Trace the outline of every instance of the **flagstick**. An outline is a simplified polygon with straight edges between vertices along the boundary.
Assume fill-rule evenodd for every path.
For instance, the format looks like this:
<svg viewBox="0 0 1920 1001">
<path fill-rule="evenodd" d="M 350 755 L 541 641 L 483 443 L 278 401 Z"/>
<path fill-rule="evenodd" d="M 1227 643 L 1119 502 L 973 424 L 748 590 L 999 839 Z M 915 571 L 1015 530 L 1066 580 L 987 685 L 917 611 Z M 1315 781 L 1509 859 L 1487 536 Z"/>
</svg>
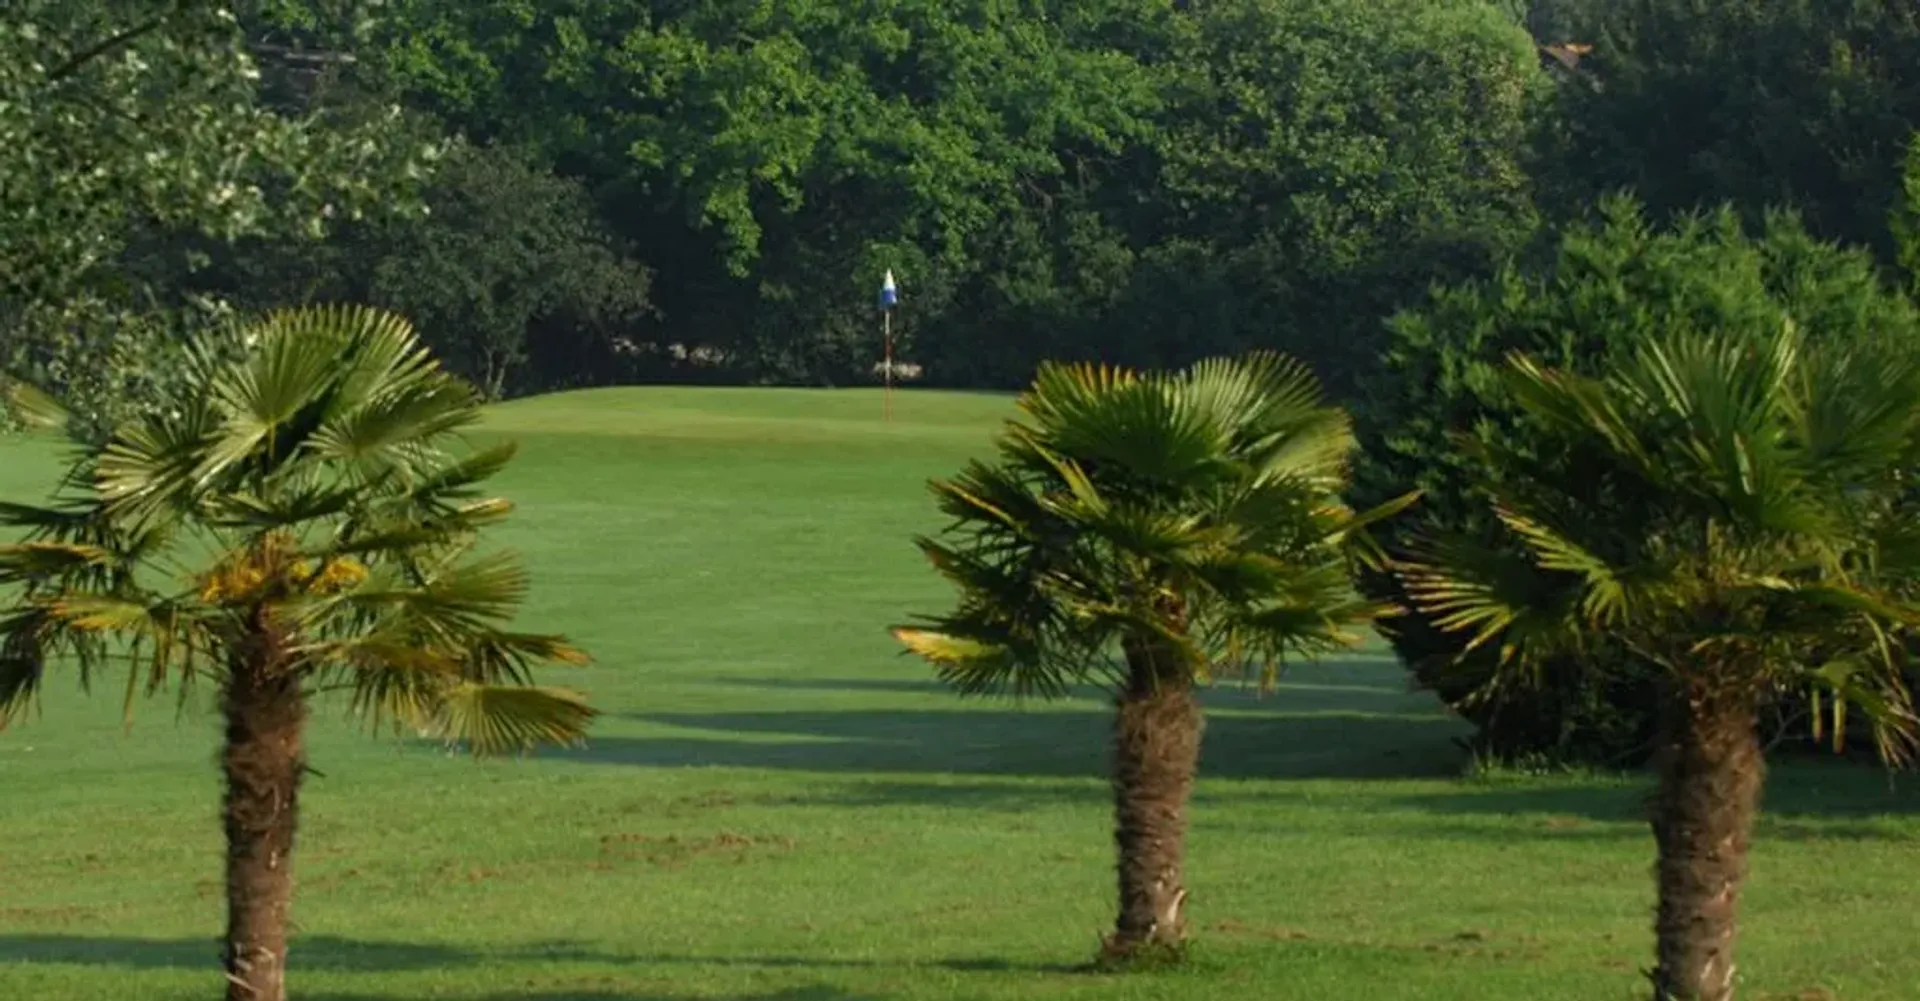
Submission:
<svg viewBox="0 0 1920 1001">
<path fill-rule="evenodd" d="M 884 420 L 891 422 L 893 418 L 892 392 L 893 388 L 893 372 L 891 328 L 891 317 L 892 309 L 883 311 L 883 340 L 884 344 L 883 367 L 884 388 L 883 393 L 883 404 Z"/>
</svg>

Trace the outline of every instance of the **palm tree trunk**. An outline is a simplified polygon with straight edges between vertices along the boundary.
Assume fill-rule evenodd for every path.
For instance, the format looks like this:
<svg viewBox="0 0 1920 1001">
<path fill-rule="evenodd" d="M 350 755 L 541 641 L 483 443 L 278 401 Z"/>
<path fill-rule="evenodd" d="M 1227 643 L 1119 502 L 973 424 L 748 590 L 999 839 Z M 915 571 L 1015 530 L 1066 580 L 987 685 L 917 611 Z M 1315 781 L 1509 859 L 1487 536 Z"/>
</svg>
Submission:
<svg viewBox="0 0 1920 1001">
<path fill-rule="evenodd" d="M 285 975 L 288 915 L 293 888 L 291 861 L 297 824 L 297 798 L 305 767 L 303 736 L 305 705 L 299 677 L 281 671 L 278 636 L 262 629 L 235 655 L 223 698 L 226 730 L 222 761 L 226 785 L 224 823 L 227 840 L 226 876 L 228 923 L 224 961 L 227 975 L 226 1001 L 286 1001 Z"/>
<path fill-rule="evenodd" d="M 1197 767 L 1204 720 L 1187 678 L 1155 678 L 1135 664 L 1133 684 L 1117 700 L 1114 746 L 1115 835 L 1118 851 L 1119 911 L 1115 931 L 1105 942 L 1105 957 L 1116 962 L 1151 955 L 1177 956 L 1185 937 L 1183 864 L 1187 806 Z M 1140 651 L 1129 650 L 1130 662 Z"/>
<path fill-rule="evenodd" d="M 1652 974 L 1655 1001 L 1732 1001 L 1734 995 L 1737 896 L 1746 873 L 1750 834 L 1764 779 L 1764 760 L 1758 734 L 1755 700 L 1740 691 L 1718 692 L 1696 685 L 1670 701 L 1657 761 L 1658 785 L 1650 815 L 1658 849 L 1657 965 Z"/>
</svg>

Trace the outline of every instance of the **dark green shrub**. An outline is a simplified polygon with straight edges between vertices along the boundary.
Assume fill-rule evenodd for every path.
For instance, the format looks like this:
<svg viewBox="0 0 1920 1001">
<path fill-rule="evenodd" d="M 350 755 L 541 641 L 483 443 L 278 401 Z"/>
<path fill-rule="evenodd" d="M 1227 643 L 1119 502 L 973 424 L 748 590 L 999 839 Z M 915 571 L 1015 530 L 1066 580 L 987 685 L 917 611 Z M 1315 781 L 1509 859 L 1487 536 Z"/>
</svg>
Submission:
<svg viewBox="0 0 1920 1001">
<path fill-rule="evenodd" d="M 1390 346 L 1376 369 L 1365 374 L 1356 413 L 1364 454 L 1356 472 L 1353 502 L 1361 507 L 1416 487 L 1426 491 L 1421 504 L 1377 533 L 1391 554 L 1417 536 L 1485 535 L 1492 519 L 1485 470 L 1474 459 L 1473 443 L 1545 441 L 1506 397 L 1494 374 L 1507 352 L 1524 351 L 1548 364 L 1588 371 L 1654 332 L 1689 328 L 1770 327 L 1794 321 L 1814 337 L 1920 336 L 1920 315 L 1903 296 L 1884 285 L 1869 254 L 1819 242 L 1789 215 L 1771 215 L 1757 236 L 1747 233 L 1731 210 L 1686 217 L 1669 230 L 1650 227 L 1636 202 L 1618 197 L 1602 201 L 1597 221 L 1570 228 L 1535 261 L 1506 266 L 1491 280 L 1435 289 L 1424 306 L 1403 312 L 1390 322 Z M 1420 687 L 1433 691 L 1475 725 L 1474 750 L 1492 758 L 1548 757 L 1568 763 L 1629 765 L 1640 759 L 1652 730 L 1652 677 L 1619 651 L 1596 645 L 1583 669 L 1545 667 L 1528 689 L 1484 690 L 1495 653 L 1483 650 L 1463 659 L 1461 641 L 1411 614 L 1383 629 Z M 1539 480 L 1582 476 L 1578 456 L 1538 454 Z M 1390 580 L 1372 576 L 1361 585 L 1374 598 L 1397 598 Z M 1596 504 L 1606 492 L 1595 483 Z"/>
<path fill-rule="evenodd" d="M 1892 212 L 1892 231 L 1896 244 L 1899 261 L 1914 289 L 1920 290 L 1920 133 L 1916 133 L 1910 143 L 1899 196 Z"/>
</svg>

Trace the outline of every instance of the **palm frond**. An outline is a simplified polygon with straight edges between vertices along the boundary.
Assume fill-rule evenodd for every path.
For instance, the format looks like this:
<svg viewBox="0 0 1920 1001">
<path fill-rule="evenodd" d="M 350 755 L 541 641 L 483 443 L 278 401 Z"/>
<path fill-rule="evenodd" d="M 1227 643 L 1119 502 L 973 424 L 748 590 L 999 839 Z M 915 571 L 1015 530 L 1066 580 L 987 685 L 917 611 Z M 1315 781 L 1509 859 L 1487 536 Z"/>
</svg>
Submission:
<svg viewBox="0 0 1920 1001">
<path fill-rule="evenodd" d="M 915 540 L 923 555 L 941 576 L 955 585 L 962 593 L 987 597 L 1001 605 L 1010 607 L 1022 603 L 1032 597 L 1028 593 L 1037 583 L 1034 578 L 1035 567 L 1029 560 L 992 558 L 977 551 L 959 549 L 929 537 L 920 537 Z"/>
<path fill-rule="evenodd" d="M 1045 427 L 1080 420 L 1098 406 L 1102 397 L 1139 383 L 1141 375 L 1128 369 L 1102 364 L 1043 362 L 1036 371 L 1032 386 L 1015 404 Z"/>
<path fill-rule="evenodd" d="M 1069 458 L 1077 466 L 1114 465 L 1145 481 L 1179 482 L 1217 460 L 1228 444 L 1229 429 L 1218 424 L 1207 411 L 1183 403 L 1178 391 L 1163 378 L 1117 376 L 1100 365 L 1043 365 L 1025 404 L 1037 420 L 1032 442 L 1044 438 L 1046 454 Z"/>
<path fill-rule="evenodd" d="M 473 488 L 489 479 L 504 469 L 517 453 L 518 445 L 514 442 L 503 442 L 468 454 L 444 463 L 430 470 L 417 471 L 414 479 L 403 495 L 405 500 L 434 509 L 450 501 L 474 499 Z"/>
<path fill-rule="evenodd" d="M 432 464 L 418 462 L 422 448 L 451 433 L 474 425 L 480 418 L 475 391 L 447 376 L 434 382 L 409 388 L 403 392 L 390 392 L 348 412 L 333 417 L 317 431 L 309 443 L 316 455 L 324 459 L 338 460 L 362 470 L 362 475 L 374 475 L 392 469 L 401 469 L 409 480 L 439 474 Z"/>
<path fill-rule="evenodd" d="M 1581 589 L 1570 575 L 1548 573 L 1529 560 L 1465 540 L 1435 540 L 1419 546 L 1419 556 L 1395 561 L 1394 570 L 1411 602 L 1434 619 L 1438 629 L 1468 634 L 1467 652 L 1491 645 L 1498 651 L 1500 664 L 1526 671 L 1547 658 L 1581 647 L 1585 622 L 1580 610 Z"/>
<path fill-rule="evenodd" d="M 209 523 L 220 528 L 251 529 L 258 531 L 285 529 L 342 515 L 362 503 L 363 493 L 356 484 L 278 490 L 263 494 L 243 489 L 230 490 L 206 499 L 205 516 Z"/>
<path fill-rule="evenodd" d="M 1628 460 L 1639 470 L 1651 469 L 1650 456 L 1639 436 L 1601 382 L 1549 367 L 1524 354 L 1514 353 L 1507 356 L 1507 366 L 1501 373 L 1505 385 L 1522 408 L 1559 430 L 1578 436 L 1593 436 L 1603 441 L 1614 454 Z"/>
<path fill-rule="evenodd" d="M 1910 401 L 1920 396 L 1920 358 L 1904 344 L 1875 341 L 1866 343 L 1818 344 L 1808 347 L 1788 402 L 1792 405 L 1793 436 L 1805 451 L 1807 461 L 1816 467 L 1842 469 L 1876 478 L 1884 475 L 1888 456 L 1904 456 L 1900 468 L 1912 468 L 1916 443 L 1913 425 L 1915 417 Z"/>
<path fill-rule="evenodd" d="M 1346 485 L 1349 464 L 1357 443 L 1352 431 L 1351 419 L 1337 409 L 1327 408 L 1315 419 L 1302 424 L 1266 434 L 1245 444 L 1239 452 L 1258 480 L 1283 479 L 1311 484 L 1318 491 L 1335 494 Z"/>
<path fill-rule="evenodd" d="M 1300 602 L 1268 605 L 1250 613 L 1235 623 L 1235 646 L 1260 654 L 1265 661 L 1272 663 L 1290 656 L 1313 656 L 1360 647 L 1366 637 L 1354 627 L 1372 621 L 1391 609 L 1386 603 L 1370 602 L 1346 594 L 1323 602 Z"/>
<path fill-rule="evenodd" d="M 590 663 L 590 658 L 564 637 L 557 635 L 492 631 L 467 640 L 463 647 L 460 675 L 467 680 L 491 684 L 507 682 L 531 683 L 531 668 L 541 665 L 583 666 Z"/>
<path fill-rule="evenodd" d="M 255 342 L 243 360 L 220 368 L 206 388 L 220 421 L 199 453 L 195 476 L 202 483 L 209 482 L 243 462 L 269 473 L 292 457 L 314 429 L 328 393 L 337 383 L 347 334 L 338 327 L 321 321 L 330 311 L 276 313 L 244 334 Z"/>
<path fill-rule="evenodd" d="M 1368 569 L 1385 570 L 1388 562 L 1387 555 L 1370 533 L 1370 529 L 1401 514 L 1419 502 L 1423 496 L 1423 492 L 1416 490 L 1385 501 L 1361 512 L 1353 512 L 1343 507 L 1330 507 L 1324 510 L 1337 515 L 1336 521 L 1328 531 L 1327 539 L 1334 544 L 1342 547 Z"/>
<path fill-rule="evenodd" d="M 70 427 L 72 420 L 70 412 L 50 395 L 36 387 L 16 380 L 0 379 L 0 401 L 4 402 L 9 413 L 27 427 L 42 430 L 62 430 Z"/>
<path fill-rule="evenodd" d="M 1913 697 L 1896 665 L 1865 656 L 1837 657 L 1805 672 L 1805 678 L 1815 692 L 1826 692 L 1826 725 L 1836 754 L 1845 750 L 1851 709 L 1862 710 L 1873 733 L 1877 750 L 1883 762 L 1896 767 L 1911 764 L 1920 745 L 1915 739 L 1920 730 L 1920 715 L 1916 715 Z M 1814 705 L 1817 738 L 1822 706 L 1817 698 Z"/>
<path fill-rule="evenodd" d="M 426 732 L 451 742 L 463 744 L 478 755 L 530 749 L 542 745 L 573 745 L 584 741 L 588 726 L 597 714 L 580 694 L 562 688 L 462 683 L 441 693 Z"/>
<path fill-rule="evenodd" d="M 1603 631 L 1628 626 L 1638 607 L 1660 597 L 1662 587 L 1667 583 L 1660 567 L 1647 560 L 1627 568 L 1617 567 L 1557 529 L 1505 507 L 1495 509 L 1496 517 L 1532 552 L 1536 565 L 1544 571 L 1574 575 L 1580 582 L 1579 611 L 1587 625 Z"/>
<path fill-rule="evenodd" d="M 1034 535 L 1041 522 L 1051 517 L 1038 496 L 1015 470 L 1004 467 L 992 467 L 976 461 L 971 463 L 954 479 L 934 479 L 929 485 L 941 512 L 960 524 L 974 523 L 989 527 L 1002 535 L 1025 537 Z"/>
<path fill-rule="evenodd" d="M 0 546 L 0 585 L 30 582 L 72 573 L 80 569 L 106 566 L 112 559 L 112 554 L 100 546 L 55 542 L 29 542 L 20 544 Z"/>
<path fill-rule="evenodd" d="M 79 502 L 68 502 L 57 507 L 29 505 L 0 501 L 0 525 L 26 530 L 28 537 L 34 539 L 71 540 L 78 534 L 97 522 L 99 517 L 97 506 Z"/>
<path fill-rule="evenodd" d="M 1359 629 L 1393 611 L 1390 604 L 1366 600 L 1354 591 L 1346 564 L 1336 559 L 1313 565 L 1293 565 L 1254 601 L 1235 601 L 1219 616 L 1215 644 L 1229 649 L 1231 658 L 1259 666 L 1262 686 L 1276 682 L 1280 668 L 1292 658 L 1311 658 L 1356 648 L 1365 640 Z"/>
<path fill-rule="evenodd" d="M 1068 676 L 1032 653 L 1022 656 L 1007 644 L 945 632 L 932 628 L 903 627 L 891 629 L 892 634 L 908 652 L 923 658 L 934 666 L 937 677 L 962 695 L 1008 694 L 1018 698 L 1030 697 L 1051 698 L 1063 697 L 1070 689 Z"/>
<path fill-rule="evenodd" d="M 1105 506 L 1097 510 L 1073 509 L 1069 519 L 1080 531 L 1092 533 L 1115 551 L 1131 559 L 1183 563 L 1190 552 L 1230 533 L 1232 529 L 1208 525 L 1203 516 L 1141 504 L 1126 503 Z"/>
<path fill-rule="evenodd" d="M 1304 364 L 1277 352 L 1262 350 L 1231 358 L 1221 357 L 1205 359 L 1172 377 L 1171 382 L 1185 402 L 1209 416 L 1213 422 L 1251 441 L 1281 434 L 1310 439 L 1309 429 L 1344 423 L 1344 415 L 1326 406 L 1320 382 Z"/>
<path fill-rule="evenodd" d="M 47 625 L 44 612 L 37 608 L 14 612 L 0 621 L 0 730 L 4 728 L 20 711 L 33 703 L 40 689 L 46 666 L 46 639 Z"/>
<path fill-rule="evenodd" d="M 106 506 L 118 516 L 133 519 L 153 517 L 161 511 L 191 506 L 193 497 L 210 479 L 206 454 L 217 433 L 217 418 L 205 404 L 189 403 L 180 418 L 156 414 L 120 427 L 100 451 L 94 462 L 92 486 Z"/>
<path fill-rule="evenodd" d="M 290 325 L 305 324 L 338 332 L 344 342 L 345 374 L 325 416 L 325 424 L 331 426 L 366 403 L 393 396 L 405 396 L 422 387 L 437 385 L 446 376 L 404 316 L 380 310 L 349 306 L 326 310 L 305 310 L 281 320 Z"/>
<path fill-rule="evenodd" d="M 1780 578 L 1751 578 L 1726 590 L 1725 597 L 1730 604 L 1744 604 L 1760 610 L 1763 631 L 1782 637 L 1813 638 L 1832 635 L 1864 622 L 1880 623 L 1890 627 L 1911 629 L 1920 625 L 1920 608 L 1891 596 L 1835 578 L 1815 582 L 1793 581 Z"/>
<path fill-rule="evenodd" d="M 308 623 L 319 627 L 322 618 L 338 615 L 344 610 L 382 624 L 381 629 L 402 628 L 444 638 L 486 635 L 496 623 L 508 620 L 524 599 L 529 583 L 526 572 L 511 554 L 500 553 L 442 567 L 429 579 L 415 583 L 403 581 L 392 571 L 368 578 L 365 583 L 333 597 L 308 603 L 302 610 Z"/>
<path fill-rule="evenodd" d="M 65 592 L 40 604 L 46 638 L 66 638 L 65 650 L 90 652 L 97 661 L 106 650 L 121 650 L 127 665 L 123 717 L 131 722 L 136 696 L 157 694 L 172 681 L 191 686 L 196 667 L 210 660 L 217 645 L 203 611 L 178 601 L 144 595 L 123 596 Z"/>
<path fill-rule="evenodd" d="M 1198 552 L 1180 554 L 1179 568 L 1181 573 L 1203 588 L 1212 597 L 1231 606 L 1251 606 L 1288 587 L 1299 570 L 1298 564 L 1274 553 L 1235 545 L 1206 548 Z"/>
<path fill-rule="evenodd" d="M 50 620 L 66 628 L 88 633 L 110 634 L 128 638 L 156 636 L 168 632 L 175 612 L 167 603 L 151 603 L 118 596 L 68 592 L 46 600 L 43 606 Z"/>
<path fill-rule="evenodd" d="M 512 507 L 506 501 L 475 505 L 471 511 L 455 511 L 451 517 L 405 523 L 380 522 L 346 527 L 338 537 L 314 547 L 308 555 L 322 560 L 340 557 L 384 556 L 463 543 L 478 528 L 503 516 Z"/>
</svg>

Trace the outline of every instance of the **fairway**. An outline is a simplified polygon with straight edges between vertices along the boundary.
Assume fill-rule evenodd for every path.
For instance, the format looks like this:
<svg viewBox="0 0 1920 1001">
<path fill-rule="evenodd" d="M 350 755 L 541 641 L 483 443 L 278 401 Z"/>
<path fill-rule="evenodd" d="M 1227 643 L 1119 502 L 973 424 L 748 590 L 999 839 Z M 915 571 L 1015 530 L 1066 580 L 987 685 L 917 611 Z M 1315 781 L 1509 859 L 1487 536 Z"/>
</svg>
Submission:
<svg viewBox="0 0 1920 1001">
<path fill-rule="evenodd" d="M 480 764 L 386 735 L 370 740 L 332 709 L 316 717 L 297 868 L 291 996 L 306 1001 L 933 1001 L 937 999 L 1198 999 L 1202 1001 L 1541 1001 L 1640 998 L 1651 954 L 1652 840 L 1638 814 L 1639 783 L 1606 779 L 1463 779 L 1455 725 L 1381 654 L 1295 668 L 1272 697 L 1225 686 L 1207 693 L 1209 723 L 1189 845 L 1196 962 L 1178 971 L 1115 978 L 1077 971 L 1113 918 L 1113 850 L 1103 763 L 1107 708 L 1095 693 L 1045 706 L 961 701 L 934 686 L 924 663 L 899 656 L 885 626 L 949 600 L 909 540 L 939 526 L 923 482 L 985 452 L 1007 397 L 905 393 L 888 425 L 877 392 L 853 391 L 621 389 L 537 398 L 496 407 L 486 428 L 524 446 L 497 486 L 521 506 L 499 538 L 525 555 L 536 580 L 529 627 L 567 632 L 597 658 L 593 666 L 555 676 L 589 693 L 604 714 L 587 749 Z M 186 1001 L 216 996 L 222 911 L 215 733 L 205 700 L 139 702 L 129 730 L 115 683 L 84 700 L 65 676 L 53 679 L 42 715 L 0 735 L 0 999 Z M 1743 998 L 1911 1001 L 1920 977 L 1912 930 L 1920 902 L 1920 794 L 1869 769 L 1806 761 L 1776 768 L 1755 848 L 1742 940 Z M 0 498 L 38 499 L 56 470 L 44 444 L 0 440 Z"/>
</svg>

